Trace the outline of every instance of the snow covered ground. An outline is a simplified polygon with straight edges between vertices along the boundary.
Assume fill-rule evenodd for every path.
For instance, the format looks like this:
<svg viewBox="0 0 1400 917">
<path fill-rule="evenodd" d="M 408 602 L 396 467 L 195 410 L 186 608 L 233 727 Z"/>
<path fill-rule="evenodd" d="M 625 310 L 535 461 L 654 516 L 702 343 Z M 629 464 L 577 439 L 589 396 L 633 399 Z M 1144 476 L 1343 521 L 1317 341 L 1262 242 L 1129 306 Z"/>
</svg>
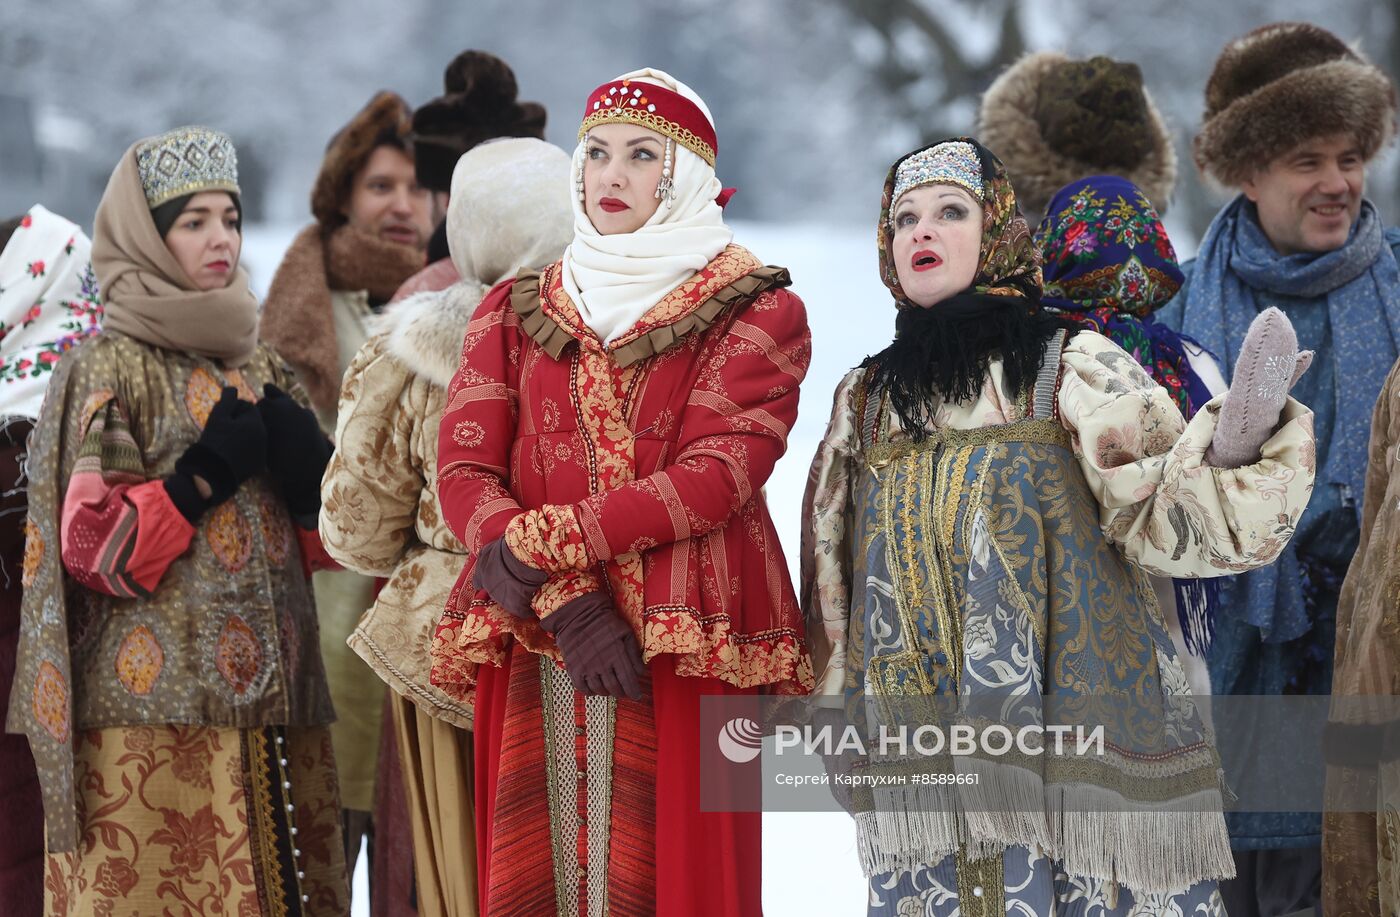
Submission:
<svg viewBox="0 0 1400 917">
<path fill-rule="evenodd" d="M 790 268 L 794 290 L 806 304 L 814 340 L 812 366 L 802 390 L 799 417 L 786 453 L 767 486 L 767 495 L 793 575 L 797 579 L 801 502 L 808 466 L 829 417 L 833 390 L 846 371 L 889 342 L 893 331 L 894 304 L 878 279 L 874 226 L 742 224 L 736 226 L 736 239 L 768 263 Z M 764 816 L 764 906 L 767 917 L 864 914 L 864 884 L 856 861 L 854 823 L 842 812 L 768 813 Z M 263 294 L 297 226 L 248 226 L 243 259 L 259 295 Z M 367 869 L 362 857 L 354 885 L 355 917 L 368 916 Z"/>
</svg>

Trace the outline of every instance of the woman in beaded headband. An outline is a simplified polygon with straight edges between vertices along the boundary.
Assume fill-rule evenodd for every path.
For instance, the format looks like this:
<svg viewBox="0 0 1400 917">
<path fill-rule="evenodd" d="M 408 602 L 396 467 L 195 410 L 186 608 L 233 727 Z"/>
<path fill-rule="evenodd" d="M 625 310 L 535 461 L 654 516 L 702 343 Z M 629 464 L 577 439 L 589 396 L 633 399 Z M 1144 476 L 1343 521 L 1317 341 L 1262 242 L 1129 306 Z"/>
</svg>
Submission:
<svg viewBox="0 0 1400 917">
<path fill-rule="evenodd" d="M 574 156 L 575 237 L 565 254 L 562 281 L 585 321 L 605 343 L 625 334 L 654 304 L 724 250 L 734 236 L 723 220 L 722 203 L 728 199 L 714 171 L 718 145 L 712 118 L 701 97 L 663 71 L 644 69 L 620 76 L 589 94 Z"/>
<path fill-rule="evenodd" d="M 878 228 L 880 275 L 898 305 L 895 342 L 844 377 L 809 477 L 802 544 L 802 588 L 817 682 L 813 700 L 817 726 L 853 730 L 869 753 L 824 756 L 837 797 L 855 818 L 872 915 L 1049 913 L 1123 915 L 1173 912 L 1224 915 L 1215 882 L 1233 871 L 1217 757 L 1144 574 L 1214 578 L 1273 562 L 1308 500 L 1315 472 L 1310 411 L 1287 396 L 1288 378 L 1267 389 L 1241 382 L 1186 424 L 1173 396 L 1107 337 L 1063 323 L 1041 309 L 1041 266 L 998 158 L 971 138 L 955 138 L 901 157 L 888 174 Z M 981 731 L 970 754 L 887 753 L 879 737 L 912 721 L 919 727 L 975 723 L 1005 729 L 1098 728 L 1115 751 L 1105 757 L 1043 746 L 1027 758 L 1009 757 L 990 730 Z M 1243 366 L 1306 366 L 1280 312 L 1259 318 Z M 848 789 L 851 768 L 873 789 Z M 1163 818 L 1170 829 L 1146 829 L 1147 817 Z"/>
<path fill-rule="evenodd" d="M 444 521 L 463 542 L 467 557 L 433 642 L 432 682 L 461 704 L 473 704 L 483 913 L 508 914 L 623 913 L 678 917 L 762 913 L 761 822 L 751 807 L 701 811 L 701 768 L 717 790 L 748 784 L 755 770 L 727 771 L 712 738 L 701 741 L 699 696 L 725 695 L 747 705 L 760 693 L 803 694 L 810 685 L 798 606 L 762 489 L 785 449 L 811 353 L 806 314 L 786 274 L 735 243 L 722 218 L 713 123 L 700 97 L 666 73 L 646 69 L 611 80 L 589 94 L 573 163 L 573 240 L 557 261 L 495 287 L 474 314 L 441 420 L 436 485 Z"/>
<path fill-rule="evenodd" d="M 342 915 L 349 910 L 335 771 L 327 727 L 334 715 L 322 666 L 308 570 L 330 564 L 316 532 L 320 483 L 331 449 L 282 357 L 257 341 L 258 304 L 238 263 L 241 243 L 236 152 L 227 134 L 188 126 L 137 142 L 120 159 L 97 210 L 91 258 L 107 310 L 104 328 L 68 354 L 54 370 L 32 438 L 20 650 L 9 721 L 25 731 L 41 777 L 48 852 L 46 914 L 201 912 Z M 252 857 L 188 856 L 217 842 L 230 851 L 260 851 Z"/>
<path fill-rule="evenodd" d="M 981 389 L 993 354 L 1000 355 L 1012 397 L 1024 393 L 1039 365 L 1045 341 L 1063 323 L 1040 310 L 1041 274 L 1028 226 L 1017 208 L 1013 189 L 999 160 L 972 138 L 956 138 L 914 152 L 898 160 L 888 174 L 878 231 L 881 278 L 894 295 L 898 309 L 895 341 L 871 361 L 905 427 L 917 438 L 923 436 L 932 404 L 943 396 L 959 402 L 974 397 Z"/>
</svg>

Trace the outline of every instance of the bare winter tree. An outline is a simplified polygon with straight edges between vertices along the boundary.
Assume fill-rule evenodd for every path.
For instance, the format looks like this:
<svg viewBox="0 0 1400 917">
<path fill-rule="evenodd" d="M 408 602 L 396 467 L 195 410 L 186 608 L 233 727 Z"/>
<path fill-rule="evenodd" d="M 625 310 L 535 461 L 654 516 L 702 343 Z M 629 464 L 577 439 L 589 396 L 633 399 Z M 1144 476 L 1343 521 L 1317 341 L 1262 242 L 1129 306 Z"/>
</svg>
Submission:
<svg viewBox="0 0 1400 917">
<path fill-rule="evenodd" d="M 969 130 L 975 120 L 977 99 L 994 78 L 1025 52 L 1027 45 L 1023 32 L 1020 0 L 1005 0 L 973 6 L 947 2 L 935 4 L 929 0 L 839 0 L 855 20 L 869 28 L 881 42 L 872 62 L 871 73 L 894 117 L 918 130 L 917 142 L 928 142 Z"/>
<path fill-rule="evenodd" d="M 47 3 L 0 3 L 0 107 L 9 119 L 0 149 L 0 191 L 47 202 L 87 223 L 116 156 L 134 138 L 195 120 L 231 131 L 243 156 L 250 216 L 289 221 L 306 217 L 306 196 L 327 139 L 377 88 L 396 89 L 415 105 L 441 92 L 441 71 L 456 52 L 473 47 L 497 52 L 515 67 L 523 95 L 550 108 L 549 138 L 569 150 L 585 93 L 604 79 L 639 66 L 660 66 L 694 86 L 712 106 L 721 133 L 720 177 L 741 190 L 730 212 L 747 219 L 847 221 L 872 219 L 884 170 L 895 157 L 921 143 L 973 129 L 981 92 L 1025 50 L 1056 47 L 1077 55 L 1105 54 L 1137 63 L 1177 137 L 1182 172 L 1169 218 L 1190 251 L 1224 198 L 1201 181 L 1190 160 L 1190 140 L 1199 126 L 1205 80 L 1224 41 L 1271 20 L 1306 18 L 1356 42 L 1393 75 L 1400 75 L 1400 1 L 1221 0 L 983 0 L 625 0 L 604 4 L 561 4 L 556 0 L 398 0 L 348 0 L 327 6 L 275 4 L 260 0 L 229 8 L 162 0 L 52 0 Z M 1393 158 L 1372 167 L 1369 191 L 1389 223 L 1400 222 Z M 42 160 L 37 188 L 29 160 L 35 140 Z"/>
</svg>

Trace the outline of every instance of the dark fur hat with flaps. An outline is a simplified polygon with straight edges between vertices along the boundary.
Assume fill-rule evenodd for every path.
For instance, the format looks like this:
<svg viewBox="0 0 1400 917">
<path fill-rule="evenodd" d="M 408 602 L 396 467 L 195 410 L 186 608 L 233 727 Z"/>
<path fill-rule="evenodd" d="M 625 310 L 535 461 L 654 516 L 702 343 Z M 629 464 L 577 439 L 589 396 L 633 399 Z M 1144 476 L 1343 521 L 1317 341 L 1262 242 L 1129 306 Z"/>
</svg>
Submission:
<svg viewBox="0 0 1400 917">
<path fill-rule="evenodd" d="M 1166 211 L 1176 177 L 1176 157 L 1166 125 L 1143 85 L 1138 66 L 1101 57 L 1077 61 L 1055 51 L 1030 53 L 1008 68 L 983 95 L 979 116 L 979 138 L 999 156 L 1008 171 L 1024 211 L 1040 218 L 1054 193 L 1068 184 L 1094 174 L 1120 175 L 1140 187 L 1160 213 Z"/>
<path fill-rule="evenodd" d="M 1201 170 L 1226 186 L 1237 187 L 1259 169 L 1307 140 L 1346 132 L 1354 137 L 1364 158 L 1370 160 L 1395 133 L 1396 91 L 1388 76 L 1330 32 L 1307 23 L 1278 23 L 1261 27 L 1228 44 L 1219 56 L 1206 86 L 1206 108 L 1201 129 L 1194 142 L 1194 157 Z"/>
<path fill-rule="evenodd" d="M 348 202 L 355 174 L 363 167 L 377 147 L 387 143 L 402 148 L 406 153 L 410 151 L 409 139 L 412 111 L 403 98 L 390 91 L 380 91 L 345 125 L 331 138 L 312 190 L 311 203 L 313 215 L 325 230 L 335 229 L 347 222 L 342 210 Z"/>
<path fill-rule="evenodd" d="M 450 192 L 452 175 L 459 157 L 484 141 L 504 137 L 530 137 L 543 140 L 546 117 L 545 107 L 533 102 L 518 101 L 517 81 L 512 69 L 501 59 L 484 51 L 468 50 L 458 55 L 448 66 L 444 75 L 444 94 L 424 104 L 413 113 L 412 134 L 417 175 L 419 183 L 435 191 Z"/>
</svg>

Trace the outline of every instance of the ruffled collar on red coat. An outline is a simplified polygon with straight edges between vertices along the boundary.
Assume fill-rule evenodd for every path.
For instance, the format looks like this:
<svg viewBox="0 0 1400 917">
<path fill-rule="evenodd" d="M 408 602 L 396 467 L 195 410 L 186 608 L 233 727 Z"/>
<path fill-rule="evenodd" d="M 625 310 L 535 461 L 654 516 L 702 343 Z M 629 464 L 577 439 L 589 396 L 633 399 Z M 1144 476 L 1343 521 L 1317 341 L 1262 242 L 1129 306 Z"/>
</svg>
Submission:
<svg viewBox="0 0 1400 917">
<path fill-rule="evenodd" d="M 708 328 L 735 303 L 752 298 L 766 289 L 790 286 L 787 269 L 765 265 L 744 247 L 732 243 L 703 268 L 655 304 L 628 332 L 605 347 L 588 327 L 562 286 L 558 261 L 540 273 L 524 272 L 517 278 L 510 299 L 526 333 L 556 359 L 570 342 L 605 350 L 619 366 L 627 366 L 660 353 L 691 332 Z"/>
</svg>

